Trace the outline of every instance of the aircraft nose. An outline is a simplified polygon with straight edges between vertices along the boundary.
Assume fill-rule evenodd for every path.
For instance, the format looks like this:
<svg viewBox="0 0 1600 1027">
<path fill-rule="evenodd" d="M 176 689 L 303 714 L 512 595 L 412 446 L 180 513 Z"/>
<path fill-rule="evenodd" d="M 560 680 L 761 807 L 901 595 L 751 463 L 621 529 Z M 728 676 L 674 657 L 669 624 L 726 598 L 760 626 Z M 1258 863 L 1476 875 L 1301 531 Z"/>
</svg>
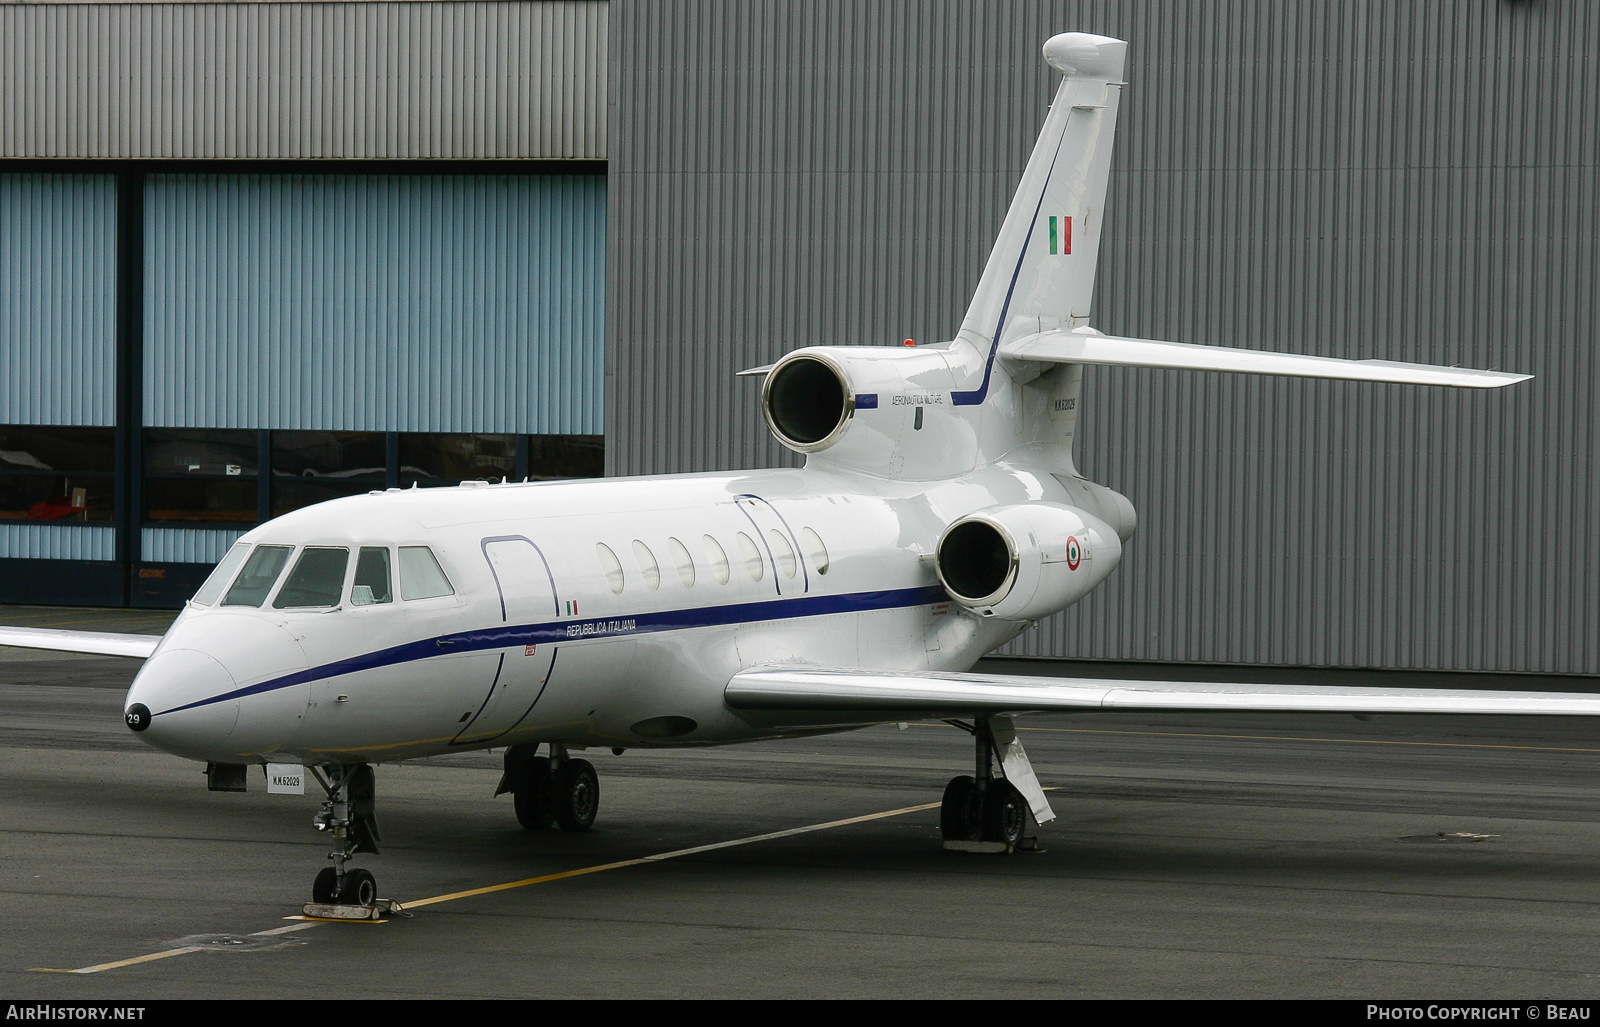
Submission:
<svg viewBox="0 0 1600 1027">
<path fill-rule="evenodd" d="M 129 727 L 150 743 L 173 754 L 195 759 L 206 759 L 219 751 L 233 730 L 238 717 L 240 700 L 231 694 L 238 688 L 232 675 L 217 660 L 199 650 L 165 648 L 147 661 L 132 683 L 124 713 Z"/>
</svg>

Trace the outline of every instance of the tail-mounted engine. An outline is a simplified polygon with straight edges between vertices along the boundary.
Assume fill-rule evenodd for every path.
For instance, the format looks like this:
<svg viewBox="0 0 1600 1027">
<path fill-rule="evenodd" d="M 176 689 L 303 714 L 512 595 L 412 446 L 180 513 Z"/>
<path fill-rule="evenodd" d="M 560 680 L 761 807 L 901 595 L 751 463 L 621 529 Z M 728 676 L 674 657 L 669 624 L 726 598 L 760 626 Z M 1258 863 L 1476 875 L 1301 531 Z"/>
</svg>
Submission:
<svg viewBox="0 0 1600 1027">
<path fill-rule="evenodd" d="M 957 408 L 952 394 L 957 384 L 946 350 L 929 348 L 845 347 L 813 347 L 789 353 L 766 376 L 762 401 L 767 424 L 779 443 L 825 466 L 832 465 L 887 477 L 938 478 L 970 471 L 978 463 L 977 427 L 969 417 L 977 407 Z"/>
<path fill-rule="evenodd" d="M 1036 502 L 987 508 L 958 519 L 945 530 L 937 547 L 936 568 L 941 582 L 954 601 L 982 616 L 1013 620 L 1035 620 L 1068 607 L 1108 576 L 1121 557 L 1121 542 L 1116 531 L 1095 516 L 1061 504 Z"/>
</svg>

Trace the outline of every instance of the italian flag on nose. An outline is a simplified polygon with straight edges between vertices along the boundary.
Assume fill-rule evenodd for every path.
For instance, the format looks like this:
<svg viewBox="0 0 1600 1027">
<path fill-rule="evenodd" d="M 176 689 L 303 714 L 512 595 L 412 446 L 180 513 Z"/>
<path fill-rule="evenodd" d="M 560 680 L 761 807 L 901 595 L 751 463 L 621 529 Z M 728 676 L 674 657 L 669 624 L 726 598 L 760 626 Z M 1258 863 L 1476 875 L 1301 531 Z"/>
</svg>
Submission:
<svg viewBox="0 0 1600 1027">
<path fill-rule="evenodd" d="M 1049 254 L 1071 254 L 1072 240 L 1072 220 L 1070 216 L 1049 216 L 1048 221 Z"/>
</svg>

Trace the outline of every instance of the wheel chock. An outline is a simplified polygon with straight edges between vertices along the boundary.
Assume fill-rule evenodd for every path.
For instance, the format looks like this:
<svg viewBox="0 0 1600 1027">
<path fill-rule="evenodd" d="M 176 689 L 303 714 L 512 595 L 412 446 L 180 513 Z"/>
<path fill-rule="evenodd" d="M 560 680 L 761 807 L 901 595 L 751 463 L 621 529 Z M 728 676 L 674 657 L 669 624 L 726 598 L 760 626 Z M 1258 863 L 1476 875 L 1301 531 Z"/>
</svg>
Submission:
<svg viewBox="0 0 1600 1027">
<path fill-rule="evenodd" d="M 290 919 L 354 922 L 382 922 L 385 917 L 396 914 L 409 917 L 399 902 L 392 899 L 377 899 L 372 905 L 355 905 L 308 902 L 303 905 L 301 915 Z"/>
</svg>

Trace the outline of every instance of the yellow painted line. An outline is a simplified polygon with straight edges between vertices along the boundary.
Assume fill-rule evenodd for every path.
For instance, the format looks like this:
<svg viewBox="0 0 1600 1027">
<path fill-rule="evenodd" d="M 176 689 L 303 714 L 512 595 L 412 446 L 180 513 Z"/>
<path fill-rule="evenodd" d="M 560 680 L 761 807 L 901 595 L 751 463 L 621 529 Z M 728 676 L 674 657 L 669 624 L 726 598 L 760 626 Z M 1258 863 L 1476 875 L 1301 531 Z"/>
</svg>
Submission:
<svg viewBox="0 0 1600 1027">
<path fill-rule="evenodd" d="M 404 908 L 408 910 L 427 905 L 534 885 L 557 880 L 661 861 L 727 848 L 876 820 L 940 807 L 941 803 L 929 803 L 904 808 L 717 843 L 683 849 L 642 857 L 447 894 L 405 903 Z"/>
<path fill-rule="evenodd" d="M 611 870 L 651 863 L 707 852 L 877 820 L 937 808 L 942 804 L 934 802 L 721 842 L 708 844 L 489 886 L 450 893 L 403 903 L 401 909 L 405 911 L 425 906 Z M 29 968 L 35 972 L 91 974 L 205 950 L 206 946 L 188 946 L 77 969 Z M 251 936 L 277 935 L 317 927 L 327 923 L 353 923 L 366 921 L 311 920 L 297 916 L 290 918 L 302 922 L 258 932 Z"/>
</svg>

